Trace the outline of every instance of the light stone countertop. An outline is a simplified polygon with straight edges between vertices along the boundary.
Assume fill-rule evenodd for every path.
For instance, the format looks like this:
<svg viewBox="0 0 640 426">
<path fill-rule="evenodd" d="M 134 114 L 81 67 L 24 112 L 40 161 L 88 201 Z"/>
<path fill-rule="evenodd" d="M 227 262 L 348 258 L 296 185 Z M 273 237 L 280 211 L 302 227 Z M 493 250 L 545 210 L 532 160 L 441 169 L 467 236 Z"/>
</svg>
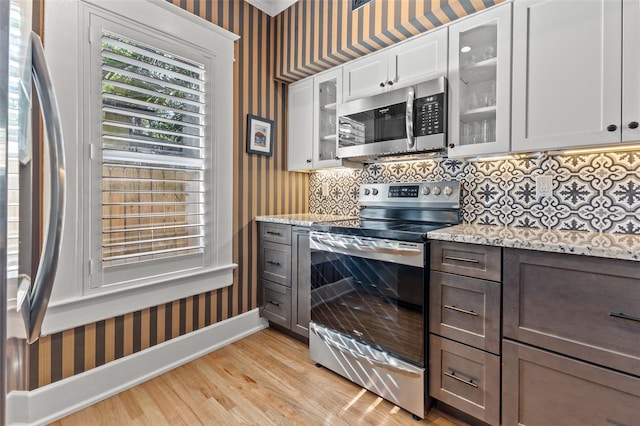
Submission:
<svg viewBox="0 0 640 426">
<path fill-rule="evenodd" d="M 579 231 L 552 230 L 532 228 L 486 225 L 461 224 L 433 231 L 426 234 L 429 239 L 524 249 L 591 256 L 625 260 L 640 261 L 640 235 L 603 233 Z"/>
<path fill-rule="evenodd" d="M 312 223 L 323 222 L 328 222 L 346 220 L 357 218 L 357 217 L 352 216 L 321 214 L 305 213 L 307 214 L 290 214 L 282 215 L 258 216 L 254 219 L 257 221 L 276 223 L 309 227 Z"/>
</svg>

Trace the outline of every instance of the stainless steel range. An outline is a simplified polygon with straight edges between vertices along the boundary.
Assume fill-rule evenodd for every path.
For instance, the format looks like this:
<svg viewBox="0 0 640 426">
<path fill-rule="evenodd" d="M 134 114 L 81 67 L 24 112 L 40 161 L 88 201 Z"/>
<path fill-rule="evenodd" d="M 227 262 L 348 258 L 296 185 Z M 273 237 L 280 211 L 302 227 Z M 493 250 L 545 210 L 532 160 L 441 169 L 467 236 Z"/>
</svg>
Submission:
<svg viewBox="0 0 640 426">
<path fill-rule="evenodd" d="M 311 258 L 311 317 L 309 342 L 311 359 L 405 409 L 418 418 L 424 418 L 427 399 L 426 354 L 427 306 L 429 267 L 427 231 L 460 223 L 460 194 L 458 181 L 400 184 L 378 184 L 364 185 L 359 189 L 360 220 L 313 224 L 310 236 Z"/>
</svg>

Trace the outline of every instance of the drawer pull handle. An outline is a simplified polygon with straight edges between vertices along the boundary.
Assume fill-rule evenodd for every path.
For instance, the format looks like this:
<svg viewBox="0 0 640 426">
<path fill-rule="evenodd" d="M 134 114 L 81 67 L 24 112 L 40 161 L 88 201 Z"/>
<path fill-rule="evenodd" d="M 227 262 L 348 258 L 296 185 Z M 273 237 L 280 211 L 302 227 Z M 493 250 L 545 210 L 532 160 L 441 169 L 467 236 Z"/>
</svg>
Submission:
<svg viewBox="0 0 640 426">
<path fill-rule="evenodd" d="M 457 306 L 447 305 L 445 303 L 444 307 L 447 309 L 473 316 L 478 316 L 478 313 L 460 308 L 456 307 Z"/>
<path fill-rule="evenodd" d="M 640 317 L 636 317 L 628 315 L 623 313 L 619 313 L 609 312 L 609 316 L 633 321 L 640 322 Z"/>
<path fill-rule="evenodd" d="M 453 261 L 457 261 L 464 262 L 472 263 L 476 264 L 479 263 L 479 260 L 475 259 L 471 259 L 453 256 L 445 256 L 445 259 Z"/>
<path fill-rule="evenodd" d="M 282 236 L 282 233 L 278 232 L 268 231 L 266 231 L 267 234 L 272 235 L 278 236 Z"/>
<path fill-rule="evenodd" d="M 452 373 L 446 372 L 443 373 L 443 374 L 448 377 L 452 378 L 470 386 L 476 388 L 478 388 L 478 385 L 476 384 L 471 380 L 468 381 L 455 375 L 455 372 L 450 372 Z"/>
<path fill-rule="evenodd" d="M 267 302 L 277 307 L 281 306 L 280 305 L 280 303 L 276 301 L 270 300 Z"/>
<path fill-rule="evenodd" d="M 281 266 L 281 263 L 280 262 L 270 261 L 266 261 L 266 263 L 276 266 Z"/>
</svg>

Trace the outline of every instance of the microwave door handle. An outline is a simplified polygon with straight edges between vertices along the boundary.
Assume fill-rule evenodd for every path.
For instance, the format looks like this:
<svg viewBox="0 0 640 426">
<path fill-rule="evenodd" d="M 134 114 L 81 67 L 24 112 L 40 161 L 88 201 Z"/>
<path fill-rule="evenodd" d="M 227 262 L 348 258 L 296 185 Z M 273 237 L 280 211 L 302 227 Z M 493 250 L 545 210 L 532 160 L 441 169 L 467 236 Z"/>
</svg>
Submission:
<svg viewBox="0 0 640 426">
<path fill-rule="evenodd" d="M 406 111 L 406 115 L 405 119 L 407 140 L 407 146 L 409 150 L 415 149 L 415 139 L 413 130 L 414 116 L 413 108 L 414 104 L 415 95 L 415 91 L 413 87 L 410 87 L 407 92 Z"/>
</svg>

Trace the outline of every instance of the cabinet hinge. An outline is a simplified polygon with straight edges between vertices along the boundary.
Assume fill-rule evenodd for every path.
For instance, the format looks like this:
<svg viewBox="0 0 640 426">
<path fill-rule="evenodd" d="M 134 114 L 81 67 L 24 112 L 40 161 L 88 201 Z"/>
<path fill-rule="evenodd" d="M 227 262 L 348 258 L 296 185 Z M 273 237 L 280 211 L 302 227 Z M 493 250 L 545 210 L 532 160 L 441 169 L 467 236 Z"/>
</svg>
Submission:
<svg viewBox="0 0 640 426">
<path fill-rule="evenodd" d="M 90 26 L 88 29 L 88 40 L 90 44 L 93 42 L 93 38 L 92 29 Z"/>
</svg>

